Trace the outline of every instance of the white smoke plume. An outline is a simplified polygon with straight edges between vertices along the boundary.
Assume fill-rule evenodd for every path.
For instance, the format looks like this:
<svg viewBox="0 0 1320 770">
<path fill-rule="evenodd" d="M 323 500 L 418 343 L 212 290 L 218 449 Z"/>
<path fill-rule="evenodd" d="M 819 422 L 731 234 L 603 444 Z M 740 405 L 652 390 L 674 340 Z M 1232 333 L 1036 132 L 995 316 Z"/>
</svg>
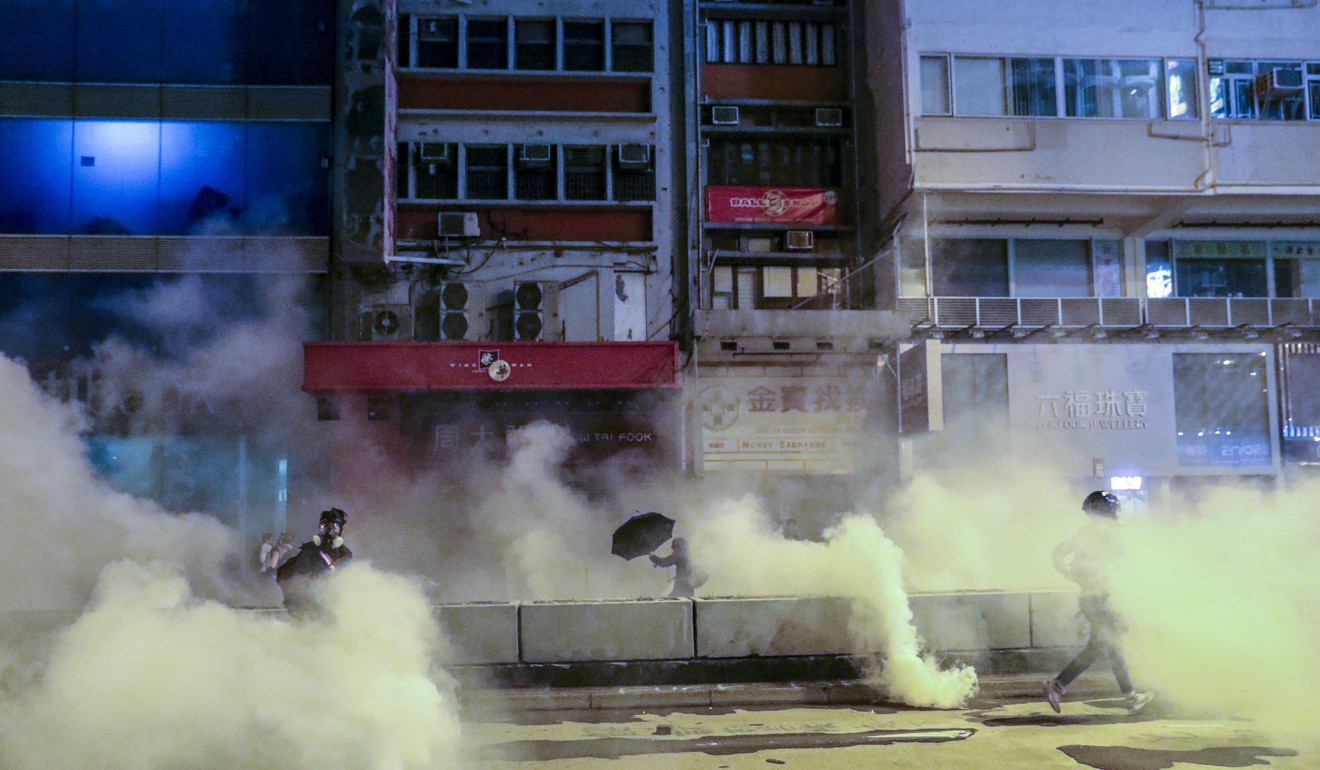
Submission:
<svg viewBox="0 0 1320 770">
<path fill-rule="evenodd" d="M 1266 730 L 1299 731 L 1317 738 L 1313 715 L 1320 711 L 1320 614 L 1320 563 L 1314 556 L 1320 540 L 1315 504 L 1320 485 L 1313 482 L 1286 491 L 1266 492 L 1234 486 L 1215 488 L 1194 505 L 1156 505 L 1148 517 L 1127 516 L 1122 528 L 1123 557 L 1110 574 L 1111 603 L 1125 621 L 1124 647 L 1137 689 L 1150 688 L 1177 707 L 1249 718 Z"/>
<path fill-rule="evenodd" d="M 843 596 L 852 602 L 850 630 L 855 650 L 883 652 L 883 666 L 868 675 L 868 680 L 884 687 L 890 696 L 916 707 L 955 708 L 964 704 L 978 690 L 975 670 L 969 667 L 940 670 L 934 658 L 922 654 L 902 580 L 902 553 L 869 515 L 850 515 L 826 532 L 825 542 L 787 540 L 771 530 L 755 499 L 749 496 L 719 502 L 694 525 L 691 541 L 693 560 L 710 575 L 702 594 L 757 596 Z"/>
</svg>

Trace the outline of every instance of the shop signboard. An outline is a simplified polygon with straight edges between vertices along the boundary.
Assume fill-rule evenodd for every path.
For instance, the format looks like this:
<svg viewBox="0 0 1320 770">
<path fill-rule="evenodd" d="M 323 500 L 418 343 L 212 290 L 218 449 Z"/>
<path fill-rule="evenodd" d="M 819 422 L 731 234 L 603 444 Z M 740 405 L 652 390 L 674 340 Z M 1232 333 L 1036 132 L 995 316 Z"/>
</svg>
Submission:
<svg viewBox="0 0 1320 770">
<path fill-rule="evenodd" d="M 707 221 L 713 223 L 748 223 L 829 226 L 837 222 L 839 196 L 837 190 L 814 188 L 735 186 L 711 186 L 707 189 Z"/>
</svg>

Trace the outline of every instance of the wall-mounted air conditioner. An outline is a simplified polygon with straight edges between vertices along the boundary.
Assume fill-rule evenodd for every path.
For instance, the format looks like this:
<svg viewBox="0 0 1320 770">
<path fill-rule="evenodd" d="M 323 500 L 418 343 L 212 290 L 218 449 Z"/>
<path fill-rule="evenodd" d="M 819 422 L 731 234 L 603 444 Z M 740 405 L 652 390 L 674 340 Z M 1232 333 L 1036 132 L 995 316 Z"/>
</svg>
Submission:
<svg viewBox="0 0 1320 770">
<path fill-rule="evenodd" d="M 438 212 L 438 235 L 443 238 L 475 238 L 481 235 L 477 212 Z"/>
<path fill-rule="evenodd" d="M 1304 86 L 1304 77 L 1301 69 L 1283 68 L 1273 68 L 1258 75 L 1255 82 L 1255 90 L 1258 97 L 1263 100 L 1268 100 L 1295 97 L 1299 97 Z"/>
<path fill-rule="evenodd" d="M 418 159 L 425 163 L 437 163 L 446 164 L 451 162 L 450 145 L 446 143 L 423 142 L 416 145 Z"/>
<path fill-rule="evenodd" d="M 413 334 L 413 318 L 411 306 L 405 304 L 377 304 L 361 306 L 359 320 L 359 338 L 363 340 L 404 340 L 411 339 Z"/>
<path fill-rule="evenodd" d="M 644 168 L 648 166 L 650 161 L 650 146 L 641 144 L 624 144 L 618 146 L 618 157 L 619 165 L 624 168 Z"/>
<path fill-rule="evenodd" d="M 816 126 L 821 127 L 839 127 L 843 125 L 843 110 L 839 108 L 817 108 L 814 112 L 814 121 Z"/>
<path fill-rule="evenodd" d="M 814 233 L 811 231 L 790 230 L 785 233 L 785 244 L 786 250 L 795 251 L 806 251 L 814 249 Z"/>
<path fill-rule="evenodd" d="M 739 106 L 723 105 L 717 105 L 712 107 L 711 112 L 711 125 L 730 125 L 735 126 L 739 124 L 740 120 Z"/>
<path fill-rule="evenodd" d="M 551 145 L 545 144 L 526 144 L 521 145 L 518 157 L 519 162 L 526 165 L 531 165 L 550 164 L 552 156 L 552 149 Z"/>
</svg>

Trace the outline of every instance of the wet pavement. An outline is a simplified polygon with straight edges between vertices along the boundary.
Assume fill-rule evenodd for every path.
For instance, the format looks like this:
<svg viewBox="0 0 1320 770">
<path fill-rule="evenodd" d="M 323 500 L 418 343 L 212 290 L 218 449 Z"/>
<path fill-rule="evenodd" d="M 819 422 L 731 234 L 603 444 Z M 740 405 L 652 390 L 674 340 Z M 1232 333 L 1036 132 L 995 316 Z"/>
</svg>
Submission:
<svg viewBox="0 0 1320 770">
<path fill-rule="evenodd" d="M 473 714 L 465 718 L 466 755 L 469 767 L 492 768 L 768 768 L 900 768 L 953 770 L 999 768 L 1126 770 L 1192 770 L 1196 768 L 1320 768 L 1320 746 L 1314 737 L 1277 735 L 1265 726 L 1239 720 L 1178 713 L 1154 703 L 1139 715 L 1129 715 L 1116 697 L 1068 702 L 1057 716 L 1041 701 L 1004 698 L 980 700 L 959 711 L 920 710 L 883 704 L 815 706 L 796 705 L 523 711 L 507 715 Z"/>
</svg>

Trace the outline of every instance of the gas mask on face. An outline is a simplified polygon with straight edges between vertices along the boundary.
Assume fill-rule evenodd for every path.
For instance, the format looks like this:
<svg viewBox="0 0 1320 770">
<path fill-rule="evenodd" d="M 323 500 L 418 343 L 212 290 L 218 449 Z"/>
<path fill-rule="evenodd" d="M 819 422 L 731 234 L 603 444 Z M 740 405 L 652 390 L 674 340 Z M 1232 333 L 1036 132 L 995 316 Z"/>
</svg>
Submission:
<svg viewBox="0 0 1320 770">
<path fill-rule="evenodd" d="M 318 530 L 318 534 L 313 537 L 313 543 L 318 546 L 328 543 L 328 548 L 333 549 L 339 549 L 344 543 L 344 539 L 341 535 L 342 529 L 339 523 L 331 521 L 320 522 Z"/>
</svg>

